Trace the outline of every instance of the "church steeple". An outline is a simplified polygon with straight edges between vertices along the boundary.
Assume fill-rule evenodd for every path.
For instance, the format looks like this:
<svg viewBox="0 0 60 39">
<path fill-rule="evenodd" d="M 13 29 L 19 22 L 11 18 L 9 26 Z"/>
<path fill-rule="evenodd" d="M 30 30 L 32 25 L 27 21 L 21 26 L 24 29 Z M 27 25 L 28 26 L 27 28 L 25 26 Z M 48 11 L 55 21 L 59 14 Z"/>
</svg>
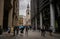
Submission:
<svg viewBox="0 0 60 39">
<path fill-rule="evenodd" d="M 29 4 L 28 3 L 27 8 L 29 8 Z"/>
</svg>

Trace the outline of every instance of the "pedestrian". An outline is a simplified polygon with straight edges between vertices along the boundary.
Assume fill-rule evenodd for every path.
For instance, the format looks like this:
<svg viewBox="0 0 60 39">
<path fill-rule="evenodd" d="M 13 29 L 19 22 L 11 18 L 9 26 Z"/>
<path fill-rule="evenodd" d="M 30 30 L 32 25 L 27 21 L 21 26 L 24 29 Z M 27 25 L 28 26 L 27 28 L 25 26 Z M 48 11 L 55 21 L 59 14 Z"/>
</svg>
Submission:
<svg viewBox="0 0 60 39">
<path fill-rule="evenodd" d="M 24 29 L 24 28 L 25 27 L 21 28 L 21 33 L 23 33 Z"/>
<path fill-rule="evenodd" d="M 30 30 L 32 29 L 32 26 L 29 26 Z"/>
<path fill-rule="evenodd" d="M 14 25 L 13 32 L 14 37 L 15 35 L 16 25 L 15 27 Z"/>
<path fill-rule="evenodd" d="M 38 31 L 40 32 L 40 27 L 38 27 Z"/>
<path fill-rule="evenodd" d="M 26 26 L 26 34 L 28 37 L 28 26 Z"/>
<path fill-rule="evenodd" d="M 17 32 L 17 36 L 19 32 L 19 26 L 17 26 L 16 30 Z"/>
<path fill-rule="evenodd" d="M 26 26 L 26 32 L 28 32 L 28 26 Z"/>
<path fill-rule="evenodd" d="M 20 26 L 20 30 L 22 36 L 23 35 L 25 26 L 21 25 L 23 26 Z"/>
<path fill-rule="evenodd" d="M 41 36 L 44 36 L 45 38 L 45 32 L 46 34 L 45 30 L 45 26 L 43 26 L 41 30 Z"/>
<path fill-rule="evenodd" d="M 13 34 L 14 32 L 14 37 L 15 35 L 15 31 L 18 36 L 19 31 L 19 27 L 18 26 L 14 26 L 13 32 L 14 30 Z"/>
<path fill-rule="evenodd" d="M 52 35 L 52 26 L 50 26 L 49 31 L 51 37 Z"/>
<path fill-rule="evenodd" d="M 11 31 L 11 28 L 9 26 L 8 28 L 8 33 L 12 32 Z"/>
<path fill-rule="evenodd" d="M 34 25 L 33 30 L 34 32 L 36 30 Z"/>
</svg>

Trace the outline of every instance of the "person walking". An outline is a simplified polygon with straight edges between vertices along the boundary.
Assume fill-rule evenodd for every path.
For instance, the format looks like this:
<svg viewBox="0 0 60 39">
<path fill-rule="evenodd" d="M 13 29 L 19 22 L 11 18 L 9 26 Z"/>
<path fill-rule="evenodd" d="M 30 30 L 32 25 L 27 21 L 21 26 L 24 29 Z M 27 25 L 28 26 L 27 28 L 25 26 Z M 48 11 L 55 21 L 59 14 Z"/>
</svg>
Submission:
<svg viewBox="0 0 60 39">
<path fill-rule="evenodd" d="M 41 30 L 41 36 L 44 36 L 45 38 L 45 32 L 46 34 L 45 30 L 45 26 L 43 26 Z"/>
<path fill-rule="evenodd" d="M 22 34 L 24 30 L 24 26 L 22 26 L 21 31 Z"/>
<path fill-rule="evenodd" d="M 28 37 L 28 26 L 24 26 L 26 27 L 26 31 L 25 33 Z"/>
<path fill-rule="evenodd" d="M 38 31 L 40 32 L 40 27 L 38 27 Z"/>
<path fill-rule="evenodd" d="M 19 31 L 19 27 L 18 26 L 14 26 L 13 32 L 14 30 L 13 34 L 14 32 L 14 37 L 15 35 L 15 30 L 17 35 L 18 35 Z"/>
<path fill-rule="evenodd" d="M 49 29 L 50 36 L 52 36 L 52 29 L 53 29 L 51 25 Z"/>
<path fill-rule="evenodd" d="M 14 37 L 15 35 L 16 25 L 15 27 L 14 25 L 13 32 Z"/>
<path fill-rule="evenodd" d="M 19 33 L 19 26 L 18 25 L 16 30 L 17 32 L 17 36 Z"/>
<path fill-rule="evenodd" d="M 21 37 L 23 35 L 25 26 L 22 25 L 19 27 L 20 31 L 21 35 L 20 33 Z"/>
<path fill-rule="evenodd" d="M 12 32 L 11 31 L 11 28 L 9 26 L 8 28 L 8 33 Z"/>
<path fill-rule="evenodd" d="M 32 29 L 32 26 L 29 26 L 30 30 Z"/>
</svg>

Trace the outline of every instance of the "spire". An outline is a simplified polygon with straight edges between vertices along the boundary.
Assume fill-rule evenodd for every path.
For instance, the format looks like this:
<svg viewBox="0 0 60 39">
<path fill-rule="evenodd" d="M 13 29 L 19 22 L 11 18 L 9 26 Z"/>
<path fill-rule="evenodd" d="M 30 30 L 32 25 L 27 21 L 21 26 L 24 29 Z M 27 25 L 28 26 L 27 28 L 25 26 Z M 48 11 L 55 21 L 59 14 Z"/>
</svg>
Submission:
<svg viewBox="0 0 60 39">
<path fill-rule="evenodd" d="M 27 8 L 29 8 L 29 4 L 28 3 Z"/>
</svg>

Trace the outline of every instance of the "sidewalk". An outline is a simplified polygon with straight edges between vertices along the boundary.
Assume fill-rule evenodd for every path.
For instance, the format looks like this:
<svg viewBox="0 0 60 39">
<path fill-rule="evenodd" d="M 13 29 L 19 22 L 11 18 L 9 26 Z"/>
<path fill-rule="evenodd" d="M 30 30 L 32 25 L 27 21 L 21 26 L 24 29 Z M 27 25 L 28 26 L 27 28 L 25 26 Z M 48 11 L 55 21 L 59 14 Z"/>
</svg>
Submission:
<svg viewBox="0 0 60 39">
<path fill-rule="evenodd" d="M 41 32 L 35 31 L 30 30 L 32 31 L 30 31 L 29 29 L 28 36 L 25 34 L 25 30 L 24 33 L 22 36 L 19 34 L 15 36 L 12 36 L 12 34 L 8 34 L 7 32 L 4 32 L 3 35 L 0 35 L 0 39 L 60 39 L 60 34 L 53 34 L 53 36 L 50 36 L 48 32 L 47 32 L 45 37 L 41 36 Z"/>
<path fill-rule="evenodd" d="M 50 36 L 48 32 L 46 32 L 46 36 L 45 37 L 41 36 L 41 32 L 36 31 L 32 32 L 34 31 L 29 31 L 28 36 L 29 39 L 60 39 L 60 34 L 54 34 L 53 32 L 53 36 Z"/>
</svg>

